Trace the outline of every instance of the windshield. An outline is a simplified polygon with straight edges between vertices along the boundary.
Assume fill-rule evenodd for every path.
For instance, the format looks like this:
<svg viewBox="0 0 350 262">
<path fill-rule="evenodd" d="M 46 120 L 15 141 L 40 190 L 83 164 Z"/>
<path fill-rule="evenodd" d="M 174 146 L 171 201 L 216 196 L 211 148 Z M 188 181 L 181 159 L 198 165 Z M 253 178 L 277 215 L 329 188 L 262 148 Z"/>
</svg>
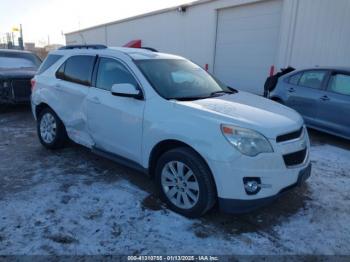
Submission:
<svg viewBox="0 0 350 262">
<path fill-rule="evenodd" d="M 233 91 L 215 79 L 204 70 L 190 61 L 178 59 L 150 59 L 146 60 L 137 60 L 136 63 L 156 91 L 163 97 L 167 99 L 190 100 L 206 98 L 225 94 L 226 93 L 233 93 Z"/>
<path fill-rule="evenodd" d="M 36 55 L 27 53 L 0 53 L 0 68 L 6 69 L 23 68 L 33 68 L 37 69 L 39 66 L 41 62 L 39 58 Z"/>
</svg>

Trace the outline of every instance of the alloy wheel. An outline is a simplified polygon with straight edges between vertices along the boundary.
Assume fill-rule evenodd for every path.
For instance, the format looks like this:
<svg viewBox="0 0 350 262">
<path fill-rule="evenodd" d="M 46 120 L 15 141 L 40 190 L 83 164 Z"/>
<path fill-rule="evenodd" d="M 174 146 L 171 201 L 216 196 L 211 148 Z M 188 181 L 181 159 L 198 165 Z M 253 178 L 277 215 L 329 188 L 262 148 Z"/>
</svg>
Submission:
<svg viewBox="0 0 350 262">
<path fill-rule="evenodd" d="M 190 168 L 182 162 L 178 161 L 171 161 L 166 164 L 163 168 L 161 175 L 161 182 L 163 190 L 166 196 L 171 202 L 173 204 L 179 208 L 184 209 L 190 209 L 194 207 L 197 203 L 199 199 L 199 184 L 195 175 L 191 168 Z"/>
<path fill-rule="evenodd" d="M 41 137 L 45 143 L 50 144 L 55 140 L 57 130 L 57 126 L 56 121 L 53 115 L 49 113 L 47 113 L 43 115 L 40 122 L 40 133 Z"/>
</svg>

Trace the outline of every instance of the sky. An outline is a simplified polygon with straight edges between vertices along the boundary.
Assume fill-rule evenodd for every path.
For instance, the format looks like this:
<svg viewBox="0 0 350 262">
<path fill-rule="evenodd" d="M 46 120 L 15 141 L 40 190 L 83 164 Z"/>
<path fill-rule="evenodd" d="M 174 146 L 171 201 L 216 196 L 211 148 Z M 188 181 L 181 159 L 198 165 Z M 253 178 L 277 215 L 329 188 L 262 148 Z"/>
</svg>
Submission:
<svg viewBox="0 0 350 262">
<path fill-rule="evenodd" d="M 13 27 L 22 24 L 24 37 L 24 42 L 35 42 L 37 46 L 44 46 L 48 44 L 65 44 L 64 33 L 70 32 L 92 26 L 122 19 L 128 17 L 185 3 L 191 2 L 194 0 L 111 0 L 96 0 L 92 1 L 84 0 L 0 0 L 0 43 L 7 32 L 11 32 Z"/>
</svg>

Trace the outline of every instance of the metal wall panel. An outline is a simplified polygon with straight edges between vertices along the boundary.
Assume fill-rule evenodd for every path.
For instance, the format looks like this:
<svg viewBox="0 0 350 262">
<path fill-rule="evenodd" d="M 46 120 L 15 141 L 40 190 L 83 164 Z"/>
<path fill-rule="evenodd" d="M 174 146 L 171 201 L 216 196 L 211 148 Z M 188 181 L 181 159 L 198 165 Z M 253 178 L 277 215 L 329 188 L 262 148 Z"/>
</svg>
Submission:
<svg viewBox="0 0 350 262">
<path fill-rule="evenodd" d="M 322 66 L 350 66 L 350 0 L 299 0 L 297 15 L 296 25 L 291 56 L 288 62 L 293 66 L 297 67 Z"/>
<path fill-rule="evenodd" d="M 142 39 L 143 45 L 156 48 L 163 52 L 167 52 L 185 56 L 203 67 L 208 63 L 210 72 L 214 72 L 214 62 L 216 57 L 215 74 L 222 80 L 235 87 L 261 94 L 264 82 L 269 72 L 269 67 L 273 64 L 277 69 L 289 65 L 299 68 L 303 67 L 322 66 L 350 66 L 350 0 L 217 0 L 189 7 L 185 13 L 181 13 L 174 9 L 158 12 L 71 33 L 66 35 L 66 44 L 97 43 L 106 44 L 110 46 L 121 46 L 134 39 Z M 251 13 L 254 17 L 239 17 Z"/>
<path fill-rule="evenodd" d="M 282 1 L 274 0 L 251 4 L 220 10 L 218 14 L 218 22 L 215 63 L 214 70 L 215 75 L 220 79 L 231 86 L 240 89 L 259 94 L 263 93 L 262 85 L 269 73 L 271 67 L 275 62 L 279 40 L 279 36 L 281 20 Z"/>
</svg>

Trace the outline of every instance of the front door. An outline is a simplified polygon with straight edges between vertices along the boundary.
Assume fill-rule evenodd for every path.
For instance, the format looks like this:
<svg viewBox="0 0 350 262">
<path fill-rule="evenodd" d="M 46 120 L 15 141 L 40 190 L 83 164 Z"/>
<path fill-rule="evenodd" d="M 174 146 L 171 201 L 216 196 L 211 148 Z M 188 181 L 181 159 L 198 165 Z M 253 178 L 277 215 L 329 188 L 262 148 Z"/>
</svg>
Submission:
<svg viewBox="0 0 350 262">
<path fill-rule="evenodd" d="M 320 96 L 325 92 L 324 87 L 326 79 L 327 79 L 328 71 L 324 70 L 312 70 L 308 71 L 304 71 L 300 76 L 300 79 L 294 83 L 293 81 L 288 84 L 287 90 L 288 94 L 288 98 L 286 102 L 286 105 L 294 109 L 302 115 L 306 123 L 312 125 L 317 125 L 317 121 L 319 112 Z"/>
<path fill-rule="evenodd" d="M 90 90 L 87 101 L 87 113 L 89 130 L 97 148 L 104 151 L 118 155 L 136 162 L 140 161 L 141 156 L 143 115 L 145 104 L 144 100 L 139 100 L 132 98 L 116 96 L 112 95 L 111 88 L 113 84 L 129 83 L 139 89 L 139 85 L 134 76 L 125 64 L 113 58 L 100 57 L 98 63 L 98 67 L 95 80 L 94 85 Z"/>
<path fill-rule="evenodd" d="M 338 134 L 342 136 L 350 137 L 350 117 L 347 115 L 350 111 L 350 74 L 345 72 L 336 72 L 335 70 L 332 74 L 328 83 L 326 93 L 319 97 L 320 101 L 319 119 L 322 125 L 321 127 L 331 132 Z"/>
</svg>

